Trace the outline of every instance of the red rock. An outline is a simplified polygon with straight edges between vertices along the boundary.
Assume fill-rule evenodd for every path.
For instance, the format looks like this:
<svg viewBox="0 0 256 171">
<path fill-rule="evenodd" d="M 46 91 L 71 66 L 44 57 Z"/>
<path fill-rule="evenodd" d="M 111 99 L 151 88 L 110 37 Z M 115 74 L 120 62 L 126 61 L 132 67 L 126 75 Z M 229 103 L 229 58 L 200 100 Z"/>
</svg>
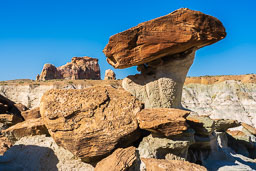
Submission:
<svg viewBox="0 0 256 171">
<path fill-rule="evenodd" d="M 160 58 L 183 52 L 192 48 L 200 48 L 214 43 L 224 38 L 226 35 L 225 29 L 220 21 L 216 18 L 197 11 L 190 10 L 186 8 L 181 8 L 165 16 L 161 17 L 142 23 L 137 26 L 117 34 L 110 37 L 109 42 L 103 51 L 107 57 L 107 62 L 116 68 L 124 68 L 144 64 Z"/>
<path fill-rule="evenodd" d="M 98 63 L 98 59 L 89 57 L 73 57 L 71 61 L 71 62 L 57 68 L 54 65 L 50 64 L 45 64 L 41 73 L 39 77 L 39 79 L 37 75 L 37 80 L 42 80 L 61 79 L 69 79 L 73 80 L 80 79 L 87 79 L 100 80 L 100 68 Z"/>
</svg>

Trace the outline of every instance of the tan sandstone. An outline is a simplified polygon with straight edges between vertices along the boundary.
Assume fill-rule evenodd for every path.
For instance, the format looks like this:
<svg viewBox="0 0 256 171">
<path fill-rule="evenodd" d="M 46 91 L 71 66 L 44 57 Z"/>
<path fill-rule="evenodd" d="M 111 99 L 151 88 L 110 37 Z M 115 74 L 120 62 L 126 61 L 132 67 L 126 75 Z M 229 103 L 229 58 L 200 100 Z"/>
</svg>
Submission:
<svg viewBox="0 0 256 171">
<path fill-rule="evenodd" d="M 45 93 L 40 104 L 40 112 L 43 118 L 51 136 L 53 137 L 57 144 L 72 152 L 75 155 L 87 162 L 96 162 L 112 152 L 116 148 L 128 145 L 135 141 L 139 138 L 138 125 L 136 118 L 136 114 L 141 110 L 142 104 L 129 93 L 122 89 L 118 89 L 108 86 L 97 86 L 93 87 L 80 90 L 51 90 Z"/>
</svg>

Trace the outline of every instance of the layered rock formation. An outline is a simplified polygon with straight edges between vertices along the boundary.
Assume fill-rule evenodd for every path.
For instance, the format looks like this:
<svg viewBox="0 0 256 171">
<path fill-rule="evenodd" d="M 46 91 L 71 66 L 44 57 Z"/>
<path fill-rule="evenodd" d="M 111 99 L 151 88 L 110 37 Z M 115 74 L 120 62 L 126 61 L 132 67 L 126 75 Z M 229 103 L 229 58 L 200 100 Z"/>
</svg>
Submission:
<svg viewBox="0 0 256 171">
<path fill-rule="evenodd" d="M 85 161 L 93 163 L 104 157 L 110 153 L 117 147 L 125 147 L 138 139 L 140 134 L 138 130 L 138 124 L 136 118 L 136 114 L 142 109 L 142 104 L 129 93 L 121 89 L 116 89 L 109 86 L 103 87 L 99 86 L 94 87 L 81 90 L 51 90 L 44 94 L 40 104 L 40 112 L 48 129 L 51 136 L 53 137 L 57 144 L 72 152 L 74 155 L 79 157 Z"/>
<path fill-rule="evenodd" d="M 73 57 L 71 61 L 71 62 L 57 68 L 54 65 L 50 64 L 45 64 L 41 73 L 39 77 L 38 75 L 36 80 L 42 80 L 61 79 L 68 79 L 72 80 L 79 79 L 87 79 L 100 80 L 100 68 L 98 63 L 98 59 L 89 57 Z"/>
<path fill-rule="evenodd" d="M 107 61 L 116 68 L 126 68 L 132 66 L 138 66 L 138 71 L 141 71 L 141 74 L 127 77 L 123 81 L 123 88 L 134 95 L 145 104 L 145 108 L 182 108 L 181 101 L 182 88 L 188 71 L 194 59 L 195 51 L 200 48 L 214 43 L 224 38 L 226 35 L 225 29 L 220 21 L 212 16 L 206 15 L 200 12 L 184 8 L 175 11 L 165 16 L 149 21 L 142 23 L 137 26 L 115 35 L 111 37 L 107 46 L 105 47 L 104 52 L 107 57 Z"/>
</svg>

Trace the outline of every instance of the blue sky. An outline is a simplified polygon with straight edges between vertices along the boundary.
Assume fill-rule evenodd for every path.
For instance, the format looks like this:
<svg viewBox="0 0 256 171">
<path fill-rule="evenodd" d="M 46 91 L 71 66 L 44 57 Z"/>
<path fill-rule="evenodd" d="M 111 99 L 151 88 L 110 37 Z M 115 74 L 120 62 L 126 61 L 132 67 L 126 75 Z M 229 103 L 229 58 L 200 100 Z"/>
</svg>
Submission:
<svg viewBox="0 0 256 171">
<path fill-rule="evenodd" d="M 106 69 L 113 69 L 107 62 L 102 50 L 108 42 L 110 36 L 119 32 L 123 31 L 140 23 L 161 16 L 165 15 L 181 7 L 186 7 L 193 10 L 197 10 L 216 17 L 224 24 L 228 36 L 223 40 L 215 44 L 203 48 L 197 51 L 195 60 L 189 72 L 188 76 L 240 74 L 256 73 L 256 56 L 254 51 L 256 48 L 256 14 L 255 10 L 256 0 L 233 1 L 229 0 L 157 0 L 159 1 L 143 0 L 118 1 L 110 0 L 106 1 L 66 0 L 0 0 L 0 80 L 22 79 L 24 78 L 35 79 L 36 75 L 41 72 L 42 68 L 45 63 L 51 63 L 58 67 L 70 61 L 73 56 L 88 56 L 98 58 L 103 76 Z M 118 78 L 123 78 L 129 75 L 136 73 L 136 67 L 115 70 Z"/>
</svg>

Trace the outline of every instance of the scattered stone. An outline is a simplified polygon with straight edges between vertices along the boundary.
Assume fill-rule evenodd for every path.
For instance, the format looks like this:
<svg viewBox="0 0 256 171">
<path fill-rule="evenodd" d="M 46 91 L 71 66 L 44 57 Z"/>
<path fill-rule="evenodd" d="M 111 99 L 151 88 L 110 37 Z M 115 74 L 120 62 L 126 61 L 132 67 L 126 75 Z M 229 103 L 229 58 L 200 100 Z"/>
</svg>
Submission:
<svg viewBox="0 0 256 171">
<path fill-rule="evenodd" d="M 124 68 L 144 64 L 160 58 L 180 53 L 192 48 L 196 47 L 197 49 L 214 43 L 224 38 L 226 35 L 225 29 L 220 21 L 216 18 L 202 13 L 198 11 L 194 11 L 186 8 L 181 8 L 165 16 L 161 17 L 142 23 L 137 26 L 115 35 L 111 36 L 108 44 L 103 51 L 107 57 L 107 61 L 116 68 Z"/>
<path fill-rule="evenodd" d="M 72 153 L 57 145 L 51 137 L 47 137 L 44 135 L 37 135 L 35 136 L 23 137 L 18 141 L 3 155 L 5 156 L 0 156 L 0 170 L 13 170 L 22 171 L 20 170 L 29 171 L 58 171 L 56 170 L 65 171 L 92 171 L 94 170 L 93 166 L 83 162 L 79 159 L 75 157 Z"/>
<path fill-rule="evenodd" d="M 187 130 L 188 126 L 186 122 L 186 116 L 188 116 L 190 112 L 188 111 L 178 109 L 164 108 L 157 108 L 155 109 L 144 109 L 137 114 L 137 118 L 139 123 L 139 128 L 147 130 L 153 132 L 153 133 L 162 134 L 167 137 L 171 136 L 180 135 L 185 131 Z"/>
<path fill-rule="evenodd" d="M 40 109 L 41 108 L 37 107 L 36 108 L 22 112 L 21 113 L 21 114 L 25 120 L 34 119 L 40 118 L 41 117 L 40 113 Z"/>
<path fill-rule="evenodd" d="M 73 57 L 70 63 L 67 63 L 67 64 L 57 68 L 54 65 L 50 64 L 45 64 L 39 78 L 36 80 L 42 80 L 61 79 L 68 79 L 72 80 L 81 79 L 87 79 L 100 80 L 100 68 L 98 63 L 98 59 L 89 57 Z"/>
<path fill-rule="evenodd" d="M 1 132 L 5 135 L 9 140 L 14 142 L 22 138 L 23 137 L 27 136 L 40 135 L 44 134 L 49 135 L 48 132 L 48 131 L 43 122 L 41 118 L 37 118 L 39 119 L 32 119 L 21 122 Z"/>
<path fill-rule="evenodd" d="M 250 132 L 252 134 L 256 136 L 256 128 L 253 127 L 245 123 L 242 123 L 243 128 Z"/>
<path fill-rule="evenodd" d="M 53 137 L 57 144 L 72 152 L 76 156 L 80 157 L 84 161 L 94 163 L 110 154 L 115 149 L 119 147 L 124 147 L 129 145 L 140 137 L 136 115 L 142 108 L 142 104 L 129 93 L 122 89 L 118 89 L 108 86 L 96 86 L 80 90 L 51 90 L 45 93 L 40 104 L 40 112 L 48 129 L 51 136 Z"/>
<path fill-rule="evenodd" d="M 105 75 L 104 80 L 116 80 L 116 74 L 114 73 L 115 72 L 110 69 L 109 69 L 105 71 Z"/>
<path fill-rule="evenodd" d="M 207 136 L 211 135 L 214 129 L 215 122 L 213 122 L 215 121 L 206 116 L 189 115 L 186 119 L 187 119 L 187 122 L 190 126 L 192 128 L 195 130 L 195 134 L 203 136 Z"/>
<path fill-rule="evenodd" d="M 224 132 L 228 130 L 230 128 L 232 128 L 237 127 L 241 125 L 238 121 L 229 119 L 217 119 L 213 120 L 215 121 L 215 130 L 219 132 Z"/>
<path fill-rule="evenodd" d="M 150 134 L 149 136 L 143 138 L 139 145 L 138 150 L 141 158 L 155 158 L 159 159 L 178 160 L 186 160 L 189 146 L 193 143 L 193 139 L 189 138 L 185 140 L 173 140 L 168 138 L 153 136 L 155 135 Z"/>
<path fill-rule="evenodd" d="M 104 171 L 102 170 L 111 171 L 123 171 L 131 169 L 134 164 L 135 164 L 136 160 L 136 154 L 135 152 L 136 148 L 134 147 L 129 147 L 124 149 L 120 148 L 114 151 L 111 155 L 97 163 L 96 168 L 95 166 L 95 171 Z"/>
<path fill-rule="evenodd" d="M 149 158 L 148 159 L 144 158 L 140 159 L 145 163 L 146 169 L 146 171 L 206 171 L 208 170 L 204 167 L 193 163 L 190 163 L 186 161 L 172 160 L 165 160 Z"/>
</svg>

